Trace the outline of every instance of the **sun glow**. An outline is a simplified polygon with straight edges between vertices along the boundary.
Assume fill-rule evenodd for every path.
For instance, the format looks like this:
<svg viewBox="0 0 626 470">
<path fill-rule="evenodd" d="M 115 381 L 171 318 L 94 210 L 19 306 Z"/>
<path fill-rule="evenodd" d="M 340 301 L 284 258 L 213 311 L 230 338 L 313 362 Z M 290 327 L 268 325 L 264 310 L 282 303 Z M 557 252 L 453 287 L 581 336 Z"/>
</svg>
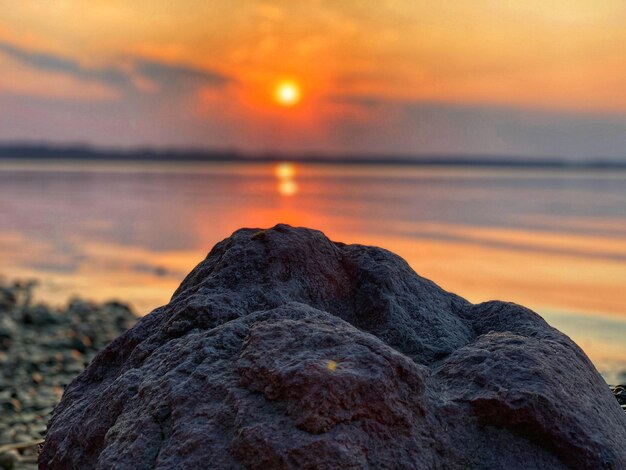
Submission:
<svg viewBox="0 0 626 470">
<path fill-rule="evenodd" d="M 301 91 L 300 87 L 296 82 L 290 81 L 283 81 L 278 83 L 274 91 L 274 97 L 277 103 L 283 106 L 293 106 L 299 103 L 301 99 Z"/>
</svg>

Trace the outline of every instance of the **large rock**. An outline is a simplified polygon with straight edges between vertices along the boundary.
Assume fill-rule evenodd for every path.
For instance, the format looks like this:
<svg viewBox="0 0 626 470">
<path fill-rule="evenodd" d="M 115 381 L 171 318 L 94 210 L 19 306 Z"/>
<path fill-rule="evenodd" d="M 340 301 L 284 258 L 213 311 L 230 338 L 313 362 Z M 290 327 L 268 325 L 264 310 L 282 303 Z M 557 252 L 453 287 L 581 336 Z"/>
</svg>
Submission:
<svg viewBox="0 0 626 470">
<path fill-rule="evenodd" d="M 527 308 L 500 301 L 474 305 L 415 274 L 403 259 L 381 248 L 333 243 L 318 231 L 279 225 L 269 230 L 241 229 L 222 242 L 186 277 L 168 305 L 158 308 L 108 346 L 67 389 L 52 418 L 40 459 L 41 468 L 53 469 L 356 468 L 626 468 L 626 417 L 604 381 L 579 347 Z"/>
</svg>

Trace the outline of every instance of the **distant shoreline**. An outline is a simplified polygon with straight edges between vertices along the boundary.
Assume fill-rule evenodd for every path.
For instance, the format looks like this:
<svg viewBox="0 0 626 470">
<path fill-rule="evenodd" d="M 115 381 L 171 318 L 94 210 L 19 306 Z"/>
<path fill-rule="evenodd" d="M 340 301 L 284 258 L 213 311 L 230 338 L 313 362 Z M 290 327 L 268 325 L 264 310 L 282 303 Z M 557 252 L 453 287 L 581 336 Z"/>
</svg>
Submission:
<svg viewBox="0 0 626 470">
<path fill-rule="evenodd" d="M 103 149 L 85 146 L 5 145 L 0 147 L 0 160 L 24 161 L 33 160 L 98 161 L 161 162 L 192 162 L 205 163 L 218 162 L 241 163 L 276 163 L 286 161 L 311 164 L 373 165 L 420 166 L 486 167 L 554 169 L 611 169 L 626 170 L 626 161 L 602 160 L 571 160 L 553 157 L 533 158 L 511 155 L 492 155 L 488 156 L 470 155 L 444 155 L 425 154 L 412 156 L 406 155 L 375 155 L 325 154 L 245 153 L 233 150 L 163 149 L 165 150 L 147 149 L 124 150 L 120 149 Z"/>
</svg>

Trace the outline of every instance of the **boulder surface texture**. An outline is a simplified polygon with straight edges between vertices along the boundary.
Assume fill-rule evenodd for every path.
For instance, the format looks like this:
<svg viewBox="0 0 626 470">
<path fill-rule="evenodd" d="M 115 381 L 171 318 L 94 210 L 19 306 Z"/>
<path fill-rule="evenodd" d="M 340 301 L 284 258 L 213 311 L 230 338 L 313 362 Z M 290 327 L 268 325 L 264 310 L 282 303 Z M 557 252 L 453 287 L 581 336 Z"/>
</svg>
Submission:
<svg viewBox="0 0 626 470">
<path fill-rule="evenodd" d="M 576 344 L 526 307 L 498 301 L 473 304 L 416 274 L 403 259 L 381 248 L 331 242 L 321 231 L 279 225 L 269 230 L 242 229 L 220 242 L 181 284 L 168 304 L 153 311 L 104 349 L 67 388 L 51 419 L 39 462 L 43 469 L 90 469 L 321 468 L 443 468 L 626 469 L 626 416 L 591 362 Z"/>
</svg>

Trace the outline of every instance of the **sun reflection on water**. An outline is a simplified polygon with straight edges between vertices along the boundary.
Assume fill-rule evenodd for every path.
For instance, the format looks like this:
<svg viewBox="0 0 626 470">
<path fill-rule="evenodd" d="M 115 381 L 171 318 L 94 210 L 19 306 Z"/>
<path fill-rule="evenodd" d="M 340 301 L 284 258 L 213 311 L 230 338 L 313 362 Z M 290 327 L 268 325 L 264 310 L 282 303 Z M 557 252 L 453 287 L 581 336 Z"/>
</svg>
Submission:
<svg viewBox="0 0 626 470">
<path fill-rule="evenodd" d="M 298 193 L 298 183 L 295 181 L 296 169 L 293 163 L 284 162 L 276 165 L 274 169 L 274 173 L 278 181 L 278 186 L 277 186 L 279 194 L 283 196 L 292 196 Z"/>
</svg>

